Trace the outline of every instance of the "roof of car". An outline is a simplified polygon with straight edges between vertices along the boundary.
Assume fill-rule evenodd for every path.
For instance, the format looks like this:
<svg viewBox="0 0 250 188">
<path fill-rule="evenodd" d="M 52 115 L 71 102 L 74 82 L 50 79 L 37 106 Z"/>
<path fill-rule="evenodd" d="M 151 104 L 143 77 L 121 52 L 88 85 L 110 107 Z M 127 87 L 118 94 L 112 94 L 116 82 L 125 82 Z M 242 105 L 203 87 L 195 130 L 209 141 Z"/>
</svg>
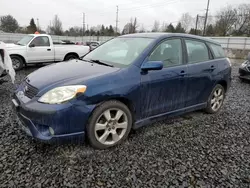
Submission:
<svg viewBox="0 0 250 188">
<path fill-rule="evenodd" d="M 180 37 L 187 37 L 191 38 L 198 39 L 206 41 L 213 43 L 219 44 L 219 45 L 221 44 L 216 41 L 206 37 L 203 37 L 195 35 L 188 34 L 182 33 L 169 33 L 163 32 L 165 33 L 161 32 L 153 32 L 151 33 L 140 33 L 128 34 L 120 36 L 121 37 L 131 37 L 131 38 L 133 37 L 138 38 L 136 37 L 141 38 L 152 38 L 156 39 L 160 38 L 177 36 Z"/>
</svg>

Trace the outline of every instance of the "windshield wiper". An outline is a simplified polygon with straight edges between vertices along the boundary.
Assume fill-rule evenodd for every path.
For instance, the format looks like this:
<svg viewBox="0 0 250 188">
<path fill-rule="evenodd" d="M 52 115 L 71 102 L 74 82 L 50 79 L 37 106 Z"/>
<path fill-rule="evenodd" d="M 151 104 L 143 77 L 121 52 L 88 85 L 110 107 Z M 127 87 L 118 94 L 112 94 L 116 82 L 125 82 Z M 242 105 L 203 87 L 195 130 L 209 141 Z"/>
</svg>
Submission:
<svg viewBox="0 0 250 188">
<path fill-rule="evenodd" d="M 19 45 L 23 46 L 23 45 L 17 42 L 16 44 Z"/>
<path fill-rule="evenodd" d="M 115 67 L 113 65 L 106 63 L 103 62 L 99 60 L 95 60 L 91 59 L 90 61 L 94 63 L 96 63 L 102 65 L 108 66 L 111 67 Z"/>
</svg>

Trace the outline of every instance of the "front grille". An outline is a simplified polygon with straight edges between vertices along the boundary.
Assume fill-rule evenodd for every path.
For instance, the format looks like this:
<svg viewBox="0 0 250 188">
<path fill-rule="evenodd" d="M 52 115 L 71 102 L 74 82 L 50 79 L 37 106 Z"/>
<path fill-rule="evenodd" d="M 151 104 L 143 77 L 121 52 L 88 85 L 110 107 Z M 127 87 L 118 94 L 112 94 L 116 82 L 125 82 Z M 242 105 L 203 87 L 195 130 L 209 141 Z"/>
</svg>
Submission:
<svg viewBox="0 0 250 188">
<path fill-rule="evenodd" d="M 39 90 L 33 86 L 29 84 L 26 82 L 25 81 L 24 88 L 24 95 L 31 99 L 35 96 L 36 96 Z"/>
</svg>

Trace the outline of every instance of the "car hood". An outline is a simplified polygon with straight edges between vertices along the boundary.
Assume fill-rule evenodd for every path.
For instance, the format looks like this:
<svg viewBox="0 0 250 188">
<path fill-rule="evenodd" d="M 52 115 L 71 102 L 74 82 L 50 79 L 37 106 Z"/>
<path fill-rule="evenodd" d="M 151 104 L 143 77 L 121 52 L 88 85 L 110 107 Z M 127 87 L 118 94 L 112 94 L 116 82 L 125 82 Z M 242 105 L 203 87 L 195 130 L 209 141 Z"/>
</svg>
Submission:
<svg viewBox="0 0 250 188">
<path fill-rule="evenodd" d="M 15 49 L 19 49 L 24 47 L 26 46 L 15 45 L 17 44 L 11 43 L 7 43 L 6 46 L 7 49 L 10 50 Z"/>
<path fill-rule="evenodd" d="M 63 62 L 46 66 L 35 71 L 27 76 L 26 81 L 31 85 L 35 87 L 40 90 L 41 90 L 48 87 L 62 85 L 69 83 L 69 82 L 73 84 L 78 84 L 87 80 L 94 77 L 103 75 L 111 73 L 119 70 L 119 68 L 104 66 L 105 65 L 94 64 L 87 62 L 79 60 L 73 60 L 71 61 Z M 77 83 L 74 83 L 74 79 L 75 81 Z"/>
</svg>

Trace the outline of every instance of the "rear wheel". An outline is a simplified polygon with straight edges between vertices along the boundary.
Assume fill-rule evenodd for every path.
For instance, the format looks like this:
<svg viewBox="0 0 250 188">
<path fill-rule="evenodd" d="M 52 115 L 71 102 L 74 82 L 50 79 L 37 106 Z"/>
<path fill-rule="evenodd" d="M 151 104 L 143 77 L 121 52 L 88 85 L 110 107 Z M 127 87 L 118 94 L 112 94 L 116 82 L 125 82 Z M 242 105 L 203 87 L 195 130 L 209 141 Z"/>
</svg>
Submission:
<svg viewBox="0 0 250 188">
<path fill-rule="evenodd" d="M 74 60 L 74 59 L 78 59 L 78 56 L 74 54 L 70 54 L 65 57 L 65 61 Z"/>
<path fill-rule="evenodd" d="M 24 65 L 24 62 L 22 58 L 18 56 L 14 56 L 16 55 L 12 56 L 11 57 L 13 68 L 16 72 L 17 71 L 22 69 Z"/>
<path fill-rule="evenodd" d="M 104 103 L 95 109 L 91 117 L 87 126 L 87 133 L 88 139 L 91 145 L 96 148 L 99 149 L 105 149 L 119 144 L 124 141 L 127 137 L 131 129 L 132 125 L 132 116 L 130 111 L 127 106 L 120 102 L 115 100 L 113 101 L 108 101 Z"/>
<path fill-rule="evenodd" d="M 221 108 L 225 98 L 225 90 L 223 86 L 219 84 L 217 84 L 214 88 L 210 96 L 208 101 L 208 105 L 206 109 L 204 110 L 208 113 L 213 114 L 218 112 Z"/>
</svg>

